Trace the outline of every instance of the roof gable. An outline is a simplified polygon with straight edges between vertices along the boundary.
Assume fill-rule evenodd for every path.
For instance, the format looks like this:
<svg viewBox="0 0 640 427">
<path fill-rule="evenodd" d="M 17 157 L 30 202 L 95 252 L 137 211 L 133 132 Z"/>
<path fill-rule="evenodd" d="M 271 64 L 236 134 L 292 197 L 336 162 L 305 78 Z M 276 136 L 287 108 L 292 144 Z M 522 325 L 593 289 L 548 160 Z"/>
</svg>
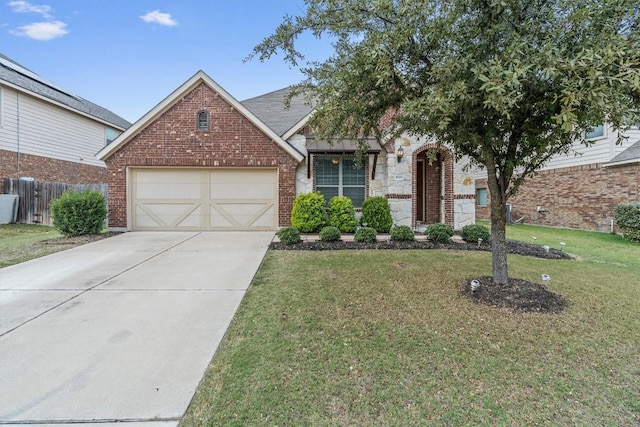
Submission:
<svg viewBox="0 0 640 427">
<path fill-rule="evenodd" d="M 130 127 L 111 143 L 101 150 L 96 156 L 101 160 L 106 160 L 120 148 L 126 144 L 155 120 L 176 104 L 187 94 L 199 84 L 204 83 L 217 93 L 236 110 L 256 126 L 286 152 L 299 162 L 303 160 L 304 156 L 282 138 L 261 120 L 226 91 L 205 73 L 201 69 L 193 76 L 169 95 Z"/>
<path fill-rule="evenodd" d="M 0 53 L 0 81 L 17 90 L 27 92 L 36 97 L 58 105 L 62 107 L 104 123 L 120 130 L 124 130 L 131 125 L 129 122 L 112 112 L 98 105 L 70 93 L 64 89 L 45 79 Z"/>
<path fill-rule="evenodd" d="M 289 108 L 285 108 L 285 99 L 291 91 L 290 87 L 281 89 L 240 102 L 268 126 L 276 133 L 286 140 L 297 131 L 304 126 L 313 112 L 314 108 L 308 105 L 304 97 L 299 95 L 294 97 L 290 100 Z"/>
<path fill-rule="evenodd" d="M 629 147 L 616 156 L 610 161 L 603 164 L 606 166 L 612 166 L 626 164 L 631 163 L 640 162 L 640 139 L 633 144 Z"/>
</svg>

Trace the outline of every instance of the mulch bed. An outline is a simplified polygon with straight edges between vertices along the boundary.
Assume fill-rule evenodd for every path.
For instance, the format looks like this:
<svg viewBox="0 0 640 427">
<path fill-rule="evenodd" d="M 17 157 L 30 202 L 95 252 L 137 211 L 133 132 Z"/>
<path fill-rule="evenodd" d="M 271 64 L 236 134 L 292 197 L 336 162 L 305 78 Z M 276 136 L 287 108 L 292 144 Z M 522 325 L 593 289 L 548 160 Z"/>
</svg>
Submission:
<svg viewBox="0 0 640 427">
<path fill-rule="evenodd" d="M 461 296 L 468 298 L 474 302 L 500 308 L 507 308 L 517 312 L 554 313 L 559 313 L 567 307 L 568 301 L 562 296 L 550 291 L 544 285 L 520 279 L 510 279 L 508 285 L 495 284 L 490 276 L 474 278 L 480 282 L 480 288 L 475 291 L 471 291 L 470 282 L 468 279 L 457 286 Z M 486 243 L 479 245 L 466 242 L 442 244 L 426 241 L 401 242 L 387 241 L 372 243 L 363 243 L 348 241 L 328 242 L 314 241 L 287 245 L 277 242 L 272 242 L 269 248 L 273 250 L 299 250 L 314 251 L 364 249 L 397 250 L 439 249 L 458 250 L 491 251 L 491 245 Z M 550 248 L 548 252 L 541 246 L 513 240 L 506 240 L 508 253 L 547 259 L 566 260 L 574 259 L 570 255 L 562 251 Z"/>
<path fill-rule="evenodd" d="M 509 308 L 516 312 L 561 313 L 568 305 L 568 301 L 562 296 L 548 290 L 544 285 L 535 283 L 520 279 L 509 279 L 509 284 L 495 284 L 491 276 L 484 276 L 475 279 L 480 282 L 480 286 L 477 290 L 472 291 L 469 280 L 459 284 L 458 289 L 461 295 L 468 298 L 474 302 L 500 308 Z"/>
<path fill-rule="evenodd" d="M 482 244 L 461 242 L 455 243 L 441 244 L 429 241 L 397 242 L 399 241 L 381 241 L 374 243 L 364 243 L 349 241 L 326 242 L 318 241 L 302 241 L 298 244 L 286 245 L 280 242 L 272 242 L 269 249 L 276 250 L 310 250 L 314 251 L 335 250 L 364 249 L 397 250 L 441 249 L 456 250 L 491 251 L 491 245 L 487 243 Z M 513 240 L 507 240 L 507 253 L 549 259 L 573 259 L 570 255 L 562 251 L 556 249 L 550 248 L 548 252 L 541 246 Z"/>
</svg>

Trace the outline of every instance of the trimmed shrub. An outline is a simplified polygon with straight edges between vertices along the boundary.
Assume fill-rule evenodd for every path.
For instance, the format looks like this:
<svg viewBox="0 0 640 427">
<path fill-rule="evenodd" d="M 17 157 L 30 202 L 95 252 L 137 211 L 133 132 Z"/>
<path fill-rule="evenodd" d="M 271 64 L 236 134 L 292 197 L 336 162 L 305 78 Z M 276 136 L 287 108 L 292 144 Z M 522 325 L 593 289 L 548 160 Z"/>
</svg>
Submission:
<svg viewBox="0 0 640 427">
<path fill-rule="evenodd" d="M 464 226 L 461 231 L 461 236 L 464 241 L 470 243 L 477 243 L 479 238 L 484 242 L 489 242 L 490 238 L 490 233 L 489 229 L 485 226 L 478 224 Z"/>
<path fill-rule="evenodd" d="M 396 241 L 415 241 L 415 235 L 413 231 L 410 227 L 405 225 L 393 227 L 390 231 L 390 239 Z"/>
<path fill-rule="evenodd" d="M 291 216 L 291 225 L 296 228 L 302 233 L 318 232 L 326 223 L 325 199 L 319 192 L 314 193 L 309 193 L 299 194 L 294 200 Z"/>
<path fill-rule="evenodd" d="M 636 202 L 629 203 L 622 203 L 617 205 L 615 209 L 615 217 L 617 225 L 622 229 L 624 238 L 631 241 L 640 242 L 640 203 Z"/>
<path fill-rule="evenodd" d="M 55 228 L 65 235 L 70 236 L 75 236 L 89 234 L 97 234 L 102 231 L 107 214 L 105 199 L 102 193 L 94 190 L 88 190 L 80 192 L 73 190 L 68 190 L 63 193 L 61 197 L 55 200 L 51 204 L 51 214 Z"/>
<path fill-rule="evenodd" d="M 357 242 L 370 243 L 374 243 L 377 241 L 376 236 L 376 230 L 371 227 L 361 227 L 354 233 L 354 240 Z"/>
<path fill-rule="evenodd" d="M 355 209 L 350 198 L 343 196 L 336 196 L 331 198 L 328 205 L 329 215 L 329 225 L 332 226 L 337 227 L 341 232 L 350 233 L 354 232 L 357 224 L 355 216 Z"/>
<path fill-rule="evenodd" d="M 319 234 L 319 237 L 321 241 L 329 242 L 338 241 L 341 239 L 341 232 L 337 227 L 333 226 L 327 226 L 322 229 Z"/>
<path fill-rule="evenodd" d="M 360 221 L 363 226 L 375 229 L 377 233 L 387 233 L 391 228 L 393 221 L 391 216 L 390 207 L 387 198 L 380 196 L 367 198 L 363 203 L 362 210 L 362 216 Z"/>
<path fill-rule="evenodd" d="M 286 245 L 297 244 L 300 240 L 300 232 L 294 227 L 286 227 L 278 230 L 278 236 L 281 242 Z"/>
<path fill-rule="evenodd" d="M 450 226 L 440 223 L 435 223 L 427 226 L 424 234 L 428 236 L 430 240 L 439 243 L 449 243 L 450 239 L 454 234 L 453 230 Z"/>
</svg>

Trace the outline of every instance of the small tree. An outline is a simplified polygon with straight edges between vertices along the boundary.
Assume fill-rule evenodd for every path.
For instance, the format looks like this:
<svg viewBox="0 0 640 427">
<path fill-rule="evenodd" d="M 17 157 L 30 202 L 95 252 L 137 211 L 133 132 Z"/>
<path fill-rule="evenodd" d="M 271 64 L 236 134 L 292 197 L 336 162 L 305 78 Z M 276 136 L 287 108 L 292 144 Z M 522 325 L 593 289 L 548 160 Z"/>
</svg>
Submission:
<svg viewBox="0 0 640 427">
<path fill-rule="evenodd" d="M 53 219 L 54 227 L 59 230 L 62 234 L 70 236 L 101 233 L 107 214 L 105 199 L 101 192 L 90 190 L 79 192 L 72 190 L 68 190 L 63 193 L 61 197 L 55 200 L 51 204 L 51 214 Z"/>
<path fill-rule="evenodd" d="M 574 142 L 584 140 L 584 134 L 601 123 L 610 123 L 620 129 L 630 117 L 637 119 L 640 99 L 640 3 L 636 0 L 383 0 L 372 2 L 360 0 L 305 0 L 306 10 L 299 16 L 287 16 L 271 36 L 255 47 L 252 55 L 264 60 L 281 51 L 289 64 L 296 66 L 305 58 L 297 48 L 297 37 L 307 31 L 319 38 L 325 34 L 331 37 L 335 53 L 324 61 L 301 64 L 307 79 L 295 87 L 290 96 L 303 93 L 318 106 L 309 123 L 321 139 L 348 138 L 363 140 L 362 135 L 395 136 L 403 132 L 430 137 L 452 149 L 457 158 L 467 157 L 470 162 L 486 168 L 490 193 L 493 281 L 502 284 L 508 283 L 506 240 L 506 203 L 524 181 L 556 154 L 569 152 Z M 379 126 L 390 118 L 394 124 L 389 128 Z"/>
</svg>

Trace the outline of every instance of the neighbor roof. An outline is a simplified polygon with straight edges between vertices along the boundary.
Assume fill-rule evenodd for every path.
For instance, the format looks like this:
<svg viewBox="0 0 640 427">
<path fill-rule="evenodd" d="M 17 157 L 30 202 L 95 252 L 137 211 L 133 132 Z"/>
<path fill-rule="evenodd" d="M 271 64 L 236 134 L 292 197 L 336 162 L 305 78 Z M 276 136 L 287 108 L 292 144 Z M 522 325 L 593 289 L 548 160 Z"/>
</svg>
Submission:
<svg viewBox="0 0 640 427">
<path fill-rule="evenodd" d="M 304 156 L 272 129 L 268 126 L 258 117 L 238 101 L 210 77 L 204 72 L 200 70 L 188 80 L 175 90 L 146 114 L 120 135 L 110 144 L 103 148 L 96 156 L 99 160 L 105 160 L 134 137 L 154 120 L 182 99 L 182 97 L 198 85 L 203 82 L 216 92 L 236 110 L 259 128 L 264 134 L 268 136 L 278 145 L 299 162 L 303 160 Z"/>
<path fill-rule="evenodd" d="M 44 98 L 69 109 L 104 123 L 120 130 L 128 128 L 131 124 L 123 118 L 108 110 L 100 106 L 72 94 L 51 82 L 48 81 L 4 55 L 0 54 L 0 81 L 16 89 L 27 91 L 40 98 Z"/>
<path fill-rule="evenodd" d="M 249 110 L 276 133 L 285 140 L 302 127 L 313 111 L 313 107 L 307 105 L 305 98 L 300 95 L 296 96 L 291 99 L 289 108 L 285 108 L 285 99 L 292 89 L 288 87 L 242 101 L 241 104 Z"/>
<path fill-rule="evenodd" d="M 604 164 L 607 166 L 613 166 L 631 163 L 640 162 L 640 140 L 633 144 L 625 150 L 616 156 L 610 161 Z"/>
</svg>

